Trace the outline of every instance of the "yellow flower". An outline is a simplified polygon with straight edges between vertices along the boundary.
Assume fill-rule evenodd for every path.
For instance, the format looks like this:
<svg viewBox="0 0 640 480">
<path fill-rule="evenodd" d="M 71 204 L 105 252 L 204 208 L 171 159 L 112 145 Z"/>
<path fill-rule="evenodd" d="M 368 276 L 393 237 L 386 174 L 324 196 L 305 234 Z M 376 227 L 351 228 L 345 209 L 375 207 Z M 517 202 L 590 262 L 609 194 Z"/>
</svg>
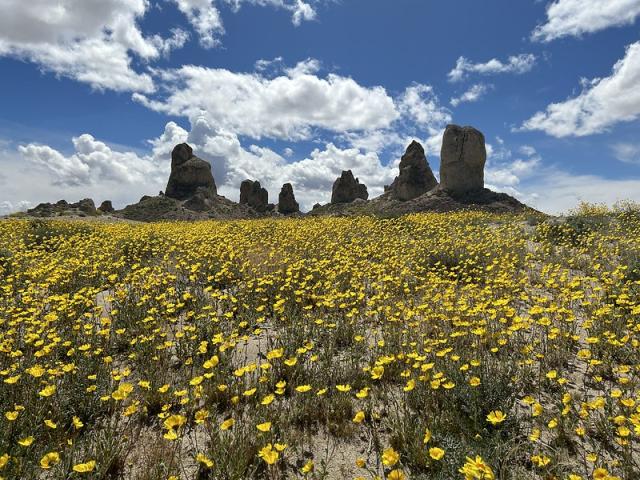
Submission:
<svg viewBox="0 0 640 480">
<path fill-rule="evenodd" d="M 195 414 L 195 423 L 197 424 L 201 424 L 205 422 L 209 417 L 209 415 L 210 415 L 208 411 L 204 409 L 199 409 Z"/>
<path fill-rule="evenodd" d="M 481 383 L 481 381 L 479 377 L 472 377 L 469 381 L 470 386 L 475 387 L 479 386 Z"/>
<path fill-rule="evenodd" d="M 83 473 L 87 473 L 91 472 L 95 469 L 96 463 L 94 460 L 92 460 L 85 463 L 83 463 L 77 464 L 73 466 L 73 470 L 74 472 Z"/>
<path fill-rule="evenodd" d="M 492 425 L 496 425 L 505 421 L 506 417 L 506 415 L 502 412 L 498 410 L 494 410 L 496 411 L 492 411 L 486 416 L 487 421 L 491 423 Z"/>
<path fill-rule="evenodd" d="M 171 415 L 163 422 L 163 426 L 167 429 L 171 429 L 178 428 L 184 425 L 187 421 L 186 417 L 179 415 Z"/>
<path fill-rule="evenodd" d="M 399 461 L 400 457 L 399 453 L 395 451 L 391 446 L 383 451 L 382 457 L 382 461 L 385 466 L 390 467 L 394 466 Z"/>
<path fill-rule="evenodd" d="M 198 453 L 196 456 L 196 461 L 204 465 L 208 468 L 212 468 L 214 466 L 214 462 L 202 453 Z"/>
<path fill-rule="evenodd" d="M 173 441 L 177 439 L 178 437 L 177 433 L 175 429 L 171 428 L 163 435 L 164 438 L 170 441 Z"/>
<path fill-rule="evenodd" d="M 608 471 L 604 468 L 598 468 L 593 471 L 593 479 L 596 480 L 607 480 L 609 479 L 609 475 Z"/>
<path fill-rule="evenodd" d="M 405 475 L 403 471 L 399 469 L 394 469 L 396 470 L 392 470 L 387 476 L 387 480 L 406 480 L 407 477 Z"/>
<path fill-rule="evenodd" d="M 465 475 L 465 480 L 494 480 L 495 478 L 494 474 L 490 466 L 486 464 L 480 456 L 477 456 L 473 459 L 467 456 L 465 464 L 459 470 L 459 472 Z"/>
<path fill-rule="evenodd" d="M 14 421 L 18 418 L 19 414 L 19 412 L 17 411 L 8 411 L 10 412 L 5 412 L 5 416 L 8 421 Z"/>
<path fill-rule="evenodd" d="M 75 429 L 77 430 L 81 429 L 84 425 L 82 421 L 77 416 L 73 416 L 72 418 L 72 422 Z"/>
<path fill-rule="evenodd" d="M 24 447 L 27 447 L 31 445 L 34 441 L 34 437 L 32 436 L 28 436 L 18 441 L 18 444 Z"/>
<path fill-rule="evenodd" d="M 540 468 L 541 468 L 549 464 L 551 460 L 549 457 L 542 455 L 534 455 L 530 457 L 533 464 Z"/>
<path fill-rule="evenodd" d="M 345 393 L 350 391 L 351 390 L 351 386 L 347 384 L 348 385 L 342 385 L 338 384 L 340 385 L 336 385 L 336 389 L 341 392 Z"/>
<path fill-rule="evenodd" d="M 111 397 L 115 400 L 120 401 L 126 399 L 133 390 L 135 385 L 128 383 L 123 383 L 119 385 L 118 389 L 111 394 Z"/>
<path fill-rule="evenodd" d="M 40 461 L 40 466 L 44 469 L 48 469 L 57 464 L 60 462 L 60 455 L 56 452 L 49 452 L 42 457 Z"/>
<path fill-rule="evenodd" d="M 7 453 L 6 453 L 1 456 L 0 457 L 0 469 L 2 469 L 8 464 L 10 457 Z"/>
<path fill-rule="evenodd" d="M 437 447 L 433 447 L 429 449 L 429 454 L 431 458 L 435 460 L 439 460 L 444 456 L 445 452 L 443 449 Z"/>
<path fill-rule="evenodd" d="M 384 373 L 384 367 L 382 366 L 375 366 L 371 371 L 371 378 L 375 380 L 382 378 L 382 377 Z"/>
<path fill-rule="evenodd" d="M 37 394 L 43 397 L 49 397 L 55 393 L 56 391 L 56 386 L 54 385 L 49 385 L 42 390 Z"/>
<path fill-rule="evenodd" d="M 52 429 L 56 429 L 57 428 L 57 424 L 51 420 L 49 419 L 45 419 L 44 422 L 47 427 Z"/>
<path fill-rule="evenodd" d="M 266 422 L 256 425 L 256 427 L 259 431 L 264 432 L 268 432 L 271 428 L 272 423 L 270 422 Z"/>
<path fill-rule="evenodd" d="M 268 444 L 259 451 L 258 456 L 264 460 L 268 465 L 272 465 L 278 461 L 279 455 L 278 451 L 274 450 L 272 444 Z"/>
<path fill-rule="evenodd" d="M 220 424 L 220 429 L 224 431 L 227 430 L 228 430 L 235 424 L 235 420 L 232 418 L 230 418 L 222 422 L 221 426 Z"/>
<path fill-rule="evenodd" d="M 365 387 L 356 393 L 356 397 L 360 399 L 365 398 L 367 397 L 370 389 L 367 387 Z"/>
<path fill-rule="evenodd" d="M 261 404 L 266 406 L 270 404 L 274 401 L 276 395 L 270 394 L 268 395 L 267 395 L 262 399 Z"/>
<path fill-rule="evenodd" d="M 304 393 L 309 391 L 312 389 L 311 385 L 300 385 L 295 388 L 296 391 L 300 393 Z"/>
<path fill-rule="evenodd" d="M 310 460 L 300 469 L 301 473 L 306 474 L 312 472 L 314 469 L 314 464 L 312 460 Z"/>
<path fill-rule="evenodd" d="M 365 417 L 365 413 L 362 411 L 358 411 L 355 415 L 353 419 L 353 422 L 356 423 L 361 423 L 364 421 Z"/>
<path fill-rule="evenodd" d="M 426 444 L 431 440 L 432 436 L 432 434 L 429 428 L 427 428 L 426 427 L 425 432 L 423 439 L 423 443 Z"/>
</svg>

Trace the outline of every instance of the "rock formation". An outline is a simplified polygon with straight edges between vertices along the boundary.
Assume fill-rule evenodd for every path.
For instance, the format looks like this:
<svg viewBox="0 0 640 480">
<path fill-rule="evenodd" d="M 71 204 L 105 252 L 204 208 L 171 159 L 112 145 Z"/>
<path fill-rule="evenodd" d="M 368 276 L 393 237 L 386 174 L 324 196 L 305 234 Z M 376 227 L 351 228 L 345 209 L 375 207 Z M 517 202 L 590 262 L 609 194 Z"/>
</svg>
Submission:
<svg viewBox="0 0 640 480">
<path fill-rule="evenodd" d="M 333 204 L 346 203 L 350 203 L 359 198 L 365 200 L 369 199 L 366 185 L 360 183 L 358 179 L 353 177 L 352 170 L 342 171 L 341 177 L 337 178 L 333 185 L 331 203 Z"/>
<path fill-rule="evenodd" d="M 75 203 L 69 203 L 63 199 L 54 204 L 48 203 L 42 203 L 31 209 L 27 210 L 27 214 L 32 216 L 41 217 L 68 216 L 94 216 L 98 214 L 93 200 L 88 198 Z"/>
<path fill-rule="evenodd" d="M 268 193 L 266 189 L 262 188 L 259 181 L 246 180 L 241 183 L 240 190 L 240 204 L 245 204 L 250 206 L 257 212 L 266 212 L 268 205 Z"/>
<path fill-rule="evenodd" d="M 166 196 L 172 198 L 180 200 L 185 200 L 194 195 L 198 192 L 202 195 L 215 196 L 217 193 L 215 182 L 211 172 L 211 165 L 207 162 L 193 155 L 193 150 L 188 144 L 184 143 L 178 145 L 173 149 L 171 157 L 171 172 L 165 193 Z"/>
<path fill-rule="evenodd" d="M 440 189 L 458 197 L 482 190 L 484 186 L 484 168 L 486 160 L 486 153 L 485 140 L 483 134 L 474 128 L 468 126 L 462 127 L 455 125 L 447 125 L 444 135 L 441 152 L 440 183 Z"/>
<path fill-rule="evenodd" d="M 407 201 L 415 198 L 427 192 L 437 186 L 437 181 L 430 168 L 423 148 L 420 143 L 413 141 L 408 147 L 400 162 L 399 169 L 399 174 L 389 188 L 392 193 L 392 197 L 402 201 Z"/>
<path fill-rule="evenodd" d="M 110 200 L 106 200 L 101 203 L 99 210 L 103 213 L 111 213 L 115 211 Z"/>
<path fill-rule="evenodd" d="M 295 213 L 299 212 L 299 205 L 295 198 L 295 197 L 292 185 L 289 183 L 285 183 L 282 188 L 279 195 L 278 207 L 278 211 L 283 214 L 288 214 Z"/>
</svg>

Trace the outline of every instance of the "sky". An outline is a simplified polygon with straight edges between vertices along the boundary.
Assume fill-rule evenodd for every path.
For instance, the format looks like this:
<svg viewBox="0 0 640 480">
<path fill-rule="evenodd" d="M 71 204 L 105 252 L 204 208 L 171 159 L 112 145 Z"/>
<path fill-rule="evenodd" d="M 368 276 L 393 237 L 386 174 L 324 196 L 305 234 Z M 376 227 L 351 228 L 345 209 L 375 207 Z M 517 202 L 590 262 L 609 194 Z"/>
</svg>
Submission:
<svg viewBox="0 0 640 480">
<path fill-rule="evenodd" d="M 211 163 L 219 193 L 237 201 L 242 179 L 260 180 L 275 203 L 282 183 L 291 182 L 303 210 L 330 200 L 332 182 L 348 168 L 368 186 L 370 198 L 379 195 L 397 174 L 400 156 L 414 138 L 424 144 L 429 163 L 437 177 L 442 136 L 446 124 L 472 125 L 484 133 L 487 143 L 486 187 L 507 193 L 547 213 L 567 212 L 581 201 L 610 203 L 640 199 L 640 0 L 448 0 L 29 0 L 0 0 L 0 215 L 22 210 L 43 202 L 111 199 L 117 209 L 165 189 L 173 145 L 187 141 L 197 155 Z"/>
</svg>

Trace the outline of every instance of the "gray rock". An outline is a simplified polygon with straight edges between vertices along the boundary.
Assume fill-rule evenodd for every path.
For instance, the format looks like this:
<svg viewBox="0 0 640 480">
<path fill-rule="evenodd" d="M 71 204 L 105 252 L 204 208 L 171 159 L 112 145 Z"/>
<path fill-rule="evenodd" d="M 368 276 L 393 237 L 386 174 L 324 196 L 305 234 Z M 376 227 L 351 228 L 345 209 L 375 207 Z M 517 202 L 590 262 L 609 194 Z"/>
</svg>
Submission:
<svg viewBox="0 0 640 480">
<path fill-rule="evenodd" d="M 259 181 L 246 180 L 241 183 L 240 192 L 240 204 L 244 204 L 248 205 L 258 212 L 266 212 L 269 201 L 268 203 L 268 193 L 266 189 L 262 188 Z"/>
<path fill-rule="evenodd" d="M 199 187 L 194 194 L 188 199 L 184 202 L 182 206 L 188 210 L 199 212 L 204 212 L 211 209 L 214 202 L 212 198 L 208 189 L 204 187 Z"/>
<path fill-rule="evenodd" d="M 71 207 L 76 208 L 80 211 L 85 213 L 89 215 L 97 215 L 97 211 L 93 200 L 89 198 L 83 199 L 76 203 L 71 205 Z"/>
<path fill-rule="evenodd" d="M 387 191 L 390 190 L 393 197 L 401 201 L 406 201 L 411 200 L 429 191 L 437 186 L 437 181 L 429 165 L 423 148 L 420 143 L 413 141 L 408 147 L 400 162 L 399 169 L 399 175 L 394 181 Z"/>
<path fill-rule="evenodd" d="M 204 188 L 208 195 L 212 197 L 216 195 L 217 191 L 214 179 L 211 170 L 211 165 L 207 162 L 193 155 L 193 150 L 188 144 L 184 143 L 176 146 L 172 151 L 171 172 L 165 192 L 165 196 L 180 200 L 185 200 L 194 195 L 199 188 Z"/>
<path fill-rule="evenodd" d="M 110 213 L 114 212 L 114 209 L 110 200 L 106 200 L 101 203 L 99 210 L 103 213 Z"/>
<path fill-rule="evenodd" d="M 360 183 L 356 177 L 355 179 L 351 170 L 342 171 L 341 177 L 337 178 L 333 185 L 331 202 L 332 204 L 343 203 L 352 203 L 356 198 L 360 198 L 364 200 L 368 200 L 368 193 L 366 185 Z"/>
<path fill-rule="evenodd" d="M 486 153 L 485 138 L 481 132 L 470 126 L 461 127 L 456 125 L 447 125 L 444 135 L 441 152 L 440 183 L 440 188 L 454 196 L 463 196 L 469 193 L 484 189 L 484 168 L 486 160 Z"/>
<path fill-rule="evenodd" d="M 289 183 L 285 183 L 283 186 L 279 195 L 278 207 L 278 211 L 283 214 L 289 214 L 299 212 L 299 205 L 295 198 L 295 197 L 292 185 Z"/>
</svg>

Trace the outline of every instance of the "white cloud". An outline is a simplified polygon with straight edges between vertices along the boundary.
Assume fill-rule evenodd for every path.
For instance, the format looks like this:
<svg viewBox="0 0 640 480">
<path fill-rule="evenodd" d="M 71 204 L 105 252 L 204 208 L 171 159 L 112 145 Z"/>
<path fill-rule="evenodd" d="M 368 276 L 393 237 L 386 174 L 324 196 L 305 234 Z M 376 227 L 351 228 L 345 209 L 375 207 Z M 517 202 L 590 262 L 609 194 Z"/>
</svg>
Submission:
<svg viewBox="0 0 640 480">
<path fill-rule="evenodd" d="M 618 143 L 611 146 L 615 157 L 619 160 L 625 163 L 631 164 L 640 165 L 640 144 L 626 143 Z"/>
<path fill-rule="evenodd" d="M 490 85 L 480 83 L 472 85 L 469 89 L 460 96 L 451 98 L 450 103 L 455 107 L 462 103 L 469 102 L 476 102 L 483 96 L 491 89 Z"/>
<path fill-rule="evenodd" d="M 294 74 L 268 78 L 258 74 L 237 73 L 226 70 L 184 65 L 180 69 L 160 72 L 168 93 L 165 97 L 150 97 L 135 93 L 133 98 L 151 109 L 173 115 L 184 116 L 193 121 L 204 116 L 214 127 L 258 139 L 264 137 L 299 140 L 311 137 L 314 127 L 336 132 L 385 128 L 399 116 L 392 99 L 382 87 L 363 87 L 350 78 L 332 74 L 322 78 L 303 72 L 312 67 L 313 63 L 307 60 L 303 68 L 297 67 Z"/>
<path fill-rule="evenodd" d="M 461 81 L 470 73 L 475 73 L 485 75 L 504 73 L 522 74 L 528 72 L 534 67 L 537 57 L 533 54 L 518 54 L 520 55 L 510 56 L 505 63 L 495 58 L 483 63 L 474 63 L 463 56 L 459 57 L 454 68 L 448 73 L 449 81 L 454 82 Z"/>
<path fill-rule="evenodd" d="M 432 86 L 423 84 L 416 83 L 407 88 L 397 101 L 399 111 L 404 117 L 413 122 L 418 126 L 426 129 L 431 132 L 435 132 L 441 129 L 444 124 L 451 122 L 451 113 L 445 108 L 441 106 Z"/>
<path fill-rule="evenodd" d="M 232 5 L 235 9 L 239 9 L 243 3 L 261 6 L 269 6 L 286 10 L 292 13 L 292 22 L 295 26 L 299 26 L 304 21 L 310 21 L 316 19 L 317 13 L 312 4 L 318 3 L 318 0 L 223 0 L 227 3 Z"/>
<path fill-rule="evenodd" d="M 542 158 L 538 154 L 534 147 L 523 145 L 518 150 L 525 158 L 513 158 L 512 151 L 499 141 L 498 147 L 494 149 L 490 144 L 487 144 L 487 162 L 485 168 L 485 180 L 487 188 L 497 191 L 502 191 L 519 197 L 523 194 L 518 190 L 520 183 L 536 173 L 542 162 Z"/>
<path fill-rule="evenodd" d="M 595 175 L 578 175 L 555 169 L 547 169 L 542 175 L 520 187 L 522 198 L 535 208 L 550 214 L 565 213 L 583 201 L 591 203 L 603 203 L 610 205 L 623 200 L 631 200 L 640 203 L 640 178 L 616 179 L 611 179 Z"/>
<path fill-rule="evenodd" d="M 596 32 L 611 27 L 633 24 L 636 19 L 640 14 L 640 0 L 557 0 L 547 6 L 547 22 L 536 27 L 532 35 L 532 40 L 548 42 L 561 37 L 570 36 L 578 37 L 588 33 Z"/>
<path fill-rule="evenodd" d="M 139 91 L 148 93 L 155 90 L 150 74 L 137 72 L 132 65 L 132 53 L 143 61 L 156 59 L 172 49 L 181 47 L 186 40 L 186 33 L 178 29 L 174 30 L 172 37 L 165 39 L 157 35 L 144 37 L 137 22 L 148 10 L 148 2 L 144 0 L 61 0 L 54 2 L 47 0 L 0 0 L 0 56 L 10 56 L 32 61 L 48 71 L 86 83 L 97 89 L 110 89 L 118 91 Z"/>
<path fill-rule="evenodd" d="M 168 171 L 166 163 L 155 162 L 151 156 L 140 156 L 132 152 L 117 152 L 88 134 L 84 134 L 72 139 L 75 151 L 72 155 L 66 156 L 60 152 L 48 146 L 32 144 L 17 147 L 19 152 L 25 160 L 46 171 L 51 176 L 53 185 L 66 186 L 89 186 L 101 183 L 110 182 L 132 185 L 143 184 L 150 180 L 157 182 L 166 178 Z"/>
<path fill-rule="evenodd" d="M 292 78 L 304 75 L 313 75 L 317 73 L 321 68 L 321 64 L 319 60 L 311 58 L 308 58 L 305 60 L 297 63 L 295 67 L 287 69 L 285 69 L 285 73 Z"/>
<path fill-rule="evenodd" d="M 622 122 L 632 121 L 640 117 L 640 42 L 636 42 L 627 47 L 625 56 L 615 64 L 611 76 L 586 82 L 587 87 L 578 96 L 562 102 L 549 104 L 544 112 L 538 112 L 523 124 L 522 130 L 539 130 L 556 137 L 579 136 L 584 136 L 603 132 L 617 123 Z"/>
<path fill-rule="evenodd" d="M 6 0 L 0 0 L 0 56 L 8 56 L 33 62 L 46 71 L 85 83 L 98 90 L 151 93 L 156 90 L 147 65 L 183 46 L 190 36 L 183 29 L 173 28 L 169 36 L 147 35 L 141 30 L 140 22 L 147 13 L 151 4 L 150 0 Z M 316 18 L 315 0 L 172 0 L 187 19 L 197 34 L 201 45 L 206 48 L 217 46 L 224 31 L 219 6 L 222 1 L 238 9 L 244 3 L 281 9 L 291 12 L 293 25 Z"/>
<path fill-rule="evenodd" d="M 205 48 L 211 48 L 219 44 L 219 36 L 224 35 L 224 29 L 219 10 L 214 4 L 214 0 L 174 0 L 180 10 L 187 18 L 193 27 L 199 35 L 201 45 Z"/>
</svg>

